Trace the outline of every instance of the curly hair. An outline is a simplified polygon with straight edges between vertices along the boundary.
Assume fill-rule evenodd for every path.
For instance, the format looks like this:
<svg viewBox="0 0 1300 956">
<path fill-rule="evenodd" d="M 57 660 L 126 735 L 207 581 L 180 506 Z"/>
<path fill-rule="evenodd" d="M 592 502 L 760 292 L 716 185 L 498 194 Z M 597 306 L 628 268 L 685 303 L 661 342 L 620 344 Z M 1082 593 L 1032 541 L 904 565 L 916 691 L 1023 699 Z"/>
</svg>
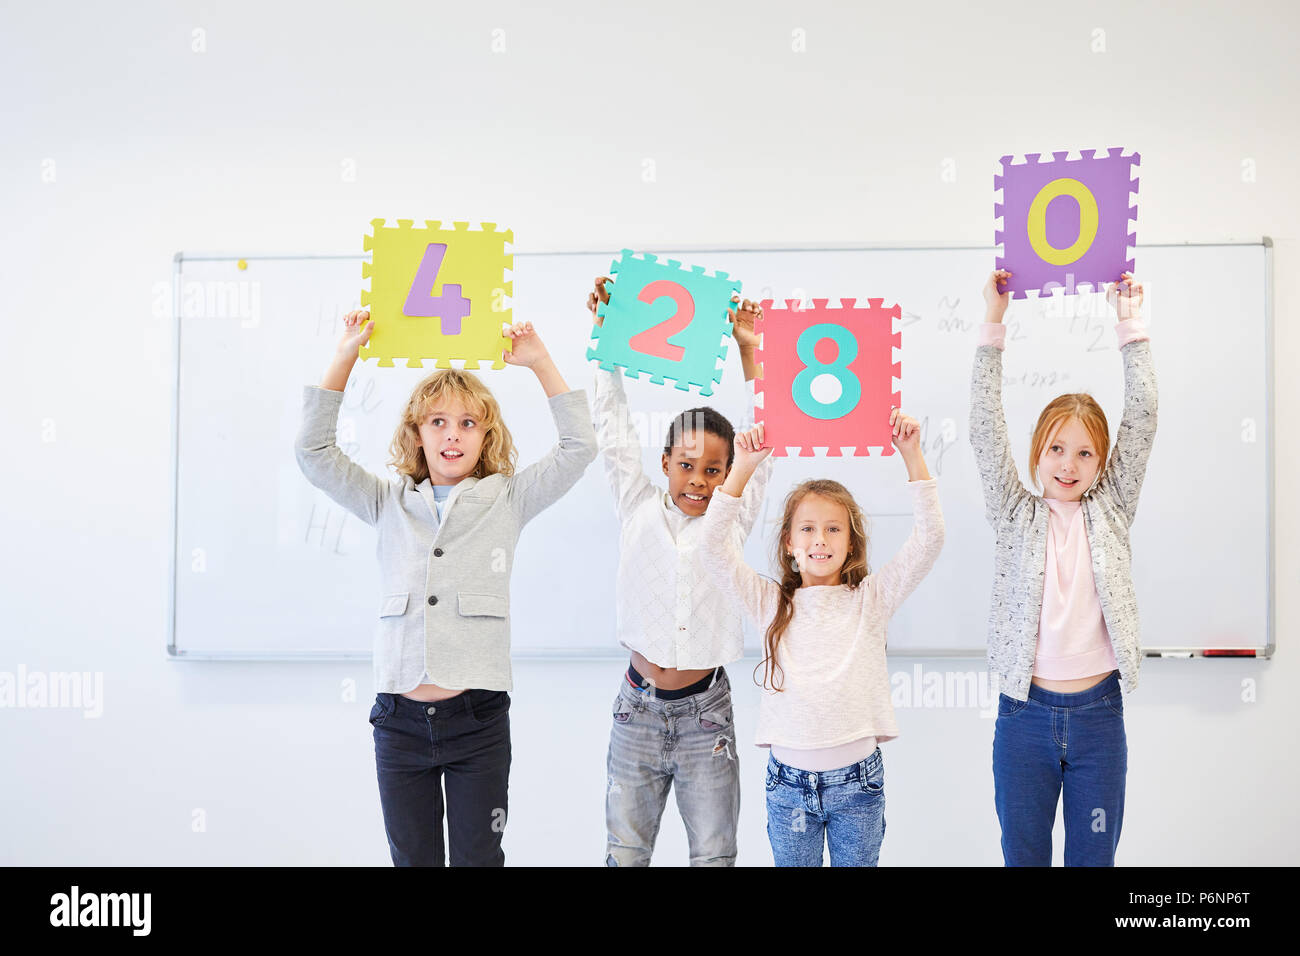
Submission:
<svg viewBox="0 0 1300 956">
<path fill-rule="evenodd" d="M 493 474 L 514 475 L 516 452 L 511 435 L 502 418 L 499 405 L 489 389 L 472 372 L 456 369 L 443 369 L 430 374 L 415 387 L 405 407 L 390 446 L 391 463 L 399 473 L 411 476 L 417 484 L 430 476 L 423 448 L 418 444 L 420 423 L 449 398 L 459 399 L 483 429 L 483 442 L 472 476 L 480 479 Z"/>
<path fill-rule="evenodd" d="M 663 454 L 671 456 L 673 445 L 683 442 L 684 435 L 698 431 L 717 436 L 725 442 L 728 448 L 727 469 L 734 463 L 734 445 L 735 431 L 730 421 L 714 408 L 703 406 L 682 411 L 671 423 L 666 436 Z"/>
<path fill-rule="evenodd" d="M 795 513 L 800 503 L 809 495 L 818 495 L 844 507 L 847 511 L 850 534 L 849 553 L 840 573 L 842 583 L 854 590 L 870 573 L 868 561 L 869 531 L 867 520 L 849 491 L 839 482 L 826 479 L 813 479 L 796 486 L 786 497 L 783 516 L 775 547 L 776 566 L 782 570 L 777 611 L 766 631 L 764 643 L 765 657 L 754 669 L 765 668 L 761 686 L 780 692 L 783 688 L 776 678 L 780 667 L 776 660 L 777 648 L 793 617 L 793 594 L 802 584 L 802 574 L 786 554 Z"/>
</svg>

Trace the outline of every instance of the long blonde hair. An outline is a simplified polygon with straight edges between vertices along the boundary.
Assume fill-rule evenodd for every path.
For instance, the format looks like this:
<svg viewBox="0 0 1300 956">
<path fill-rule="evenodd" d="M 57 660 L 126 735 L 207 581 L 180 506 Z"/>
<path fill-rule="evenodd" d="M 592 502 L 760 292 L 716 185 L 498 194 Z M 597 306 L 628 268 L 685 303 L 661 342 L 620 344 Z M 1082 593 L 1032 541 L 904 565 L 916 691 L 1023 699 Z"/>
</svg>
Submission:
<svg viewBox="0 0 1300 956">
<path fill-rule="evenodd" d="M 493 474 L 514 475 L 516 451 L 509 431 L 505 425 L 497 402 L 491 392 L 472 372 L 456 369 L 442 369 L 433 373 L 420 382 L 411 393 L 390 445 L 391 463 L 399 473 L 411 476 L 417 484 L 430 476 L 423 448 L 418 445 L 420 423 L 448 397 L 459 399 L 478 423 L 484 434 L 479 458 L 472 476 L 480 479 Z"/>
<path fill-rule="evenodd" d="M 793 617 L 793 594 L 802 584 L 802 574 L 787 553 L 787 545 L 797 507 L 807 495 L 818 495 L 846 507 L 850 532 L 849 554 L 841 570 L 841 582 L 854 589 L 869 575 L 868 554 L 869 539 L 867 522 L 861 510 L 848 490 L 838 482 L 826 479 L 814 479 L 802 483 L 792 490 L 785 499 L 783 517 L 775 548 L 776 566 L 782 570 L 777 611 L 766 631 L 764 645 L 765 657 L 755 668 L 764 667 L 762 687 L 782 691 L 783 678 L 778 682 L 779 665 L 776 660 L 777 648 Z"/>
<path fill-rule="evenodd" d="M 1038 464 L 1044 448 L 1060 427 L 1071 418 L 1079 420 L 1092 442 L 1099 457 L 1099 469 L 1093 484 L 1100 480 L 1107 464 L 1109 448 L 1109 437 L 1108 424 L 1104 411 L 1091 395 L 1084 393 L 1069 393 L 1061 395 L 1049 402 L 1040 415 L 1031 440 L 1029 463 L 1029 473 L 1036 488 L 1043 490 L 1038 475 Z"/>
</svg>

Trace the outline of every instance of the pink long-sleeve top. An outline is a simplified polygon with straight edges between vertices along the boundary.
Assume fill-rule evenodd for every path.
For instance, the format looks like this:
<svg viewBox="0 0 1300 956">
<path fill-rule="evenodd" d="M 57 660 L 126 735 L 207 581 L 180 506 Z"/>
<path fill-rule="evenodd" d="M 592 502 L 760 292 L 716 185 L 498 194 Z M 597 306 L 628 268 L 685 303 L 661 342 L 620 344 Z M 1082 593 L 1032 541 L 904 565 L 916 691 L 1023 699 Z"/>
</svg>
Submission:
<svg viewBox="0 0 1300 956">
<path fill-rule="evenodd" d="M 944 541 L 944 526 L 935 478 L 908 482 L 913 497 L 914 525 L 909 539 L 890 561 L 851 590 L 847 585 L 802 587 L 793 592 L 794 614 L 778 646 L 776 658 L 784 683 L 780 693 L 766 688 L 761 692 L 756 744 L 798 750 L 834 748 L 873 736 L 882 744 L 899 734 L 892 705 L 885 651 L 887 626 L 890 617 L 934 565 Z M 734 598 L 763 633 L 776 613 L 780 586 L 747 566 L 732 528 L 742 507 L 741 499 L 716 492 L 706 513 L 701 543 L 703 561 L 720 588 Z"/>
<path fill-rule="evenodd" d="M 1092 558 L 1081 502 L 1045 499 L 1049 509 L 1043 595 L 1033 675 L 1048 680 L 1068 680 L 1103 674 L 1118 667 L 1098 597 L 1092 565 Z M 1120 348 L 1132 342 L 1149 338 L 1139 317 L 1117 323 L 1116 331 Z M 1006 328 L 1002 323 L 982 323 L 979 332 L 979 344 L 1004 348 Z"/>
</svg>

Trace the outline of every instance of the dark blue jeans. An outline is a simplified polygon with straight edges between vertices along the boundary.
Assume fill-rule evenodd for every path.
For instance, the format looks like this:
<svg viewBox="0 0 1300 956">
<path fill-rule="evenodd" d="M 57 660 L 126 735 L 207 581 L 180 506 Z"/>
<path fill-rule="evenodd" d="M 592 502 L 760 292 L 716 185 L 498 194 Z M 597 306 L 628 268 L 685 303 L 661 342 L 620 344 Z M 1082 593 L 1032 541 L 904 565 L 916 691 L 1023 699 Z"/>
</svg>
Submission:
<svg viewBox="0 0 1300 956">
<path fill-rule="evenodd" d="M 1114 672 L 1095 686 L 1073 694 L 1054 693 L 1032 684 L 1026 702 L 1000 695 L 993 748 L 993 765 L 996 809 L 1001 826 L 1004 861 L 1007 866 L 1051 866 L 1052 834 L 1058 802 L 1062 797 L 1065 835 L 1064 861 L 1066 866 L 1113 866 L 1123 818 L 1127 756 L 1122 697 L 1118 676 Z"/>
<path fill-rule="evenodd" d="M 378 693 L 370 715 L 374 736 L 379 793 L 391 856 L 395 866 L 446 866 L 446 845 L 453 866 L 503 866 L 505 861 L 501 843 L 507 815 L 507 793 L 511 751 L 509 724 L 510 697 L 506 691 L 469 690 L 439 703 L 415 701 L 400 694 Z M 444 809 L 448 838 L 444 844 L 443 827 Z"/>
</svg>

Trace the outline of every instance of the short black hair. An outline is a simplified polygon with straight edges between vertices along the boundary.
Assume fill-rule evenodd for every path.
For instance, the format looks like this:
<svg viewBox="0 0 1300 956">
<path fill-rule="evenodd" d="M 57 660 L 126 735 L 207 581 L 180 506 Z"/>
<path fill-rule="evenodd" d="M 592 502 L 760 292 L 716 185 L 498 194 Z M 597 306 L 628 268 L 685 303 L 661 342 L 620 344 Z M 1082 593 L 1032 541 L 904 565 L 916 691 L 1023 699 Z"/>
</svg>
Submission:
<svg viewBox="0 0 1300 956">
<path fill-rule="evenodd" d="M 686 410 L 674 419 L 669 428 L 663 453 L 670 456 L 672 447 L 678 443 L 686 432 L 702 431 L 716 436 L 724 440 L 728 448 L 727 469 L 731 467 L 734 461 L 734 443 L 735 431 L 729 420 L 714 408 L 705 406 Z"/>
</svg>

